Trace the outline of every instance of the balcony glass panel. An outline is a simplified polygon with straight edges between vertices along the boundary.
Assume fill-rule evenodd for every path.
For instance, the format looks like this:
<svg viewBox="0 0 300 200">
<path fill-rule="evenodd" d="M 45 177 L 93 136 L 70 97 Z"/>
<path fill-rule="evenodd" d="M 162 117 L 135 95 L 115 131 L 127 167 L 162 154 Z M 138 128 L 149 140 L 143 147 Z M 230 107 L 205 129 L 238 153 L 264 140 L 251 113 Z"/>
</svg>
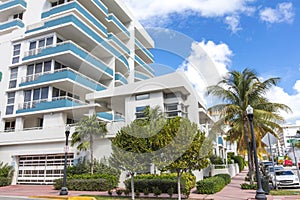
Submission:
<svg viewBox="0 0 300 200">
<path fill-rule="evenodd" d="M 124 116 L 120 115 L 121 114 L 114 113 L 114 114 L 110 112 L 99 112 L 101 113 L 97 113 L 97 116 L 102 119 L 109 121 L 123 121 L 125 120 Z"/>
<path fill-rule="evenodd" d="M 48 21 L 42 26 L 37 28 L 31 29 L 26 31 L 26 33 L 29 33 L 42 30 L 47 29 L 53 28 L 59 26 L 61 27 L 64 24 L 68 24 L 72 23 L 74 24 L 87 34 L 87 37 L 91 37 L 92 38 L 109 51 L 117 58 L 122 62 L 123 62 L 128 69 L 129 69 L 129 65 L 127 59 L 118 51 L 113 47 L 98 34 L 96 33 L 87 26 L 80 20 L 76 17 L 72 15 L 68 16 L 64 16 L 60 18 Z"/>
<path fill-rule="evenodd" d="M 130 50 L 125 46 L 127 45 L 125 45 L 114 35 L 110 33 L 108 35 L 108 39 L 113 41 L 128 54 L 130 53 Z"/>
<path fill-rule="evenodd" d="M 74 99 L 70 97 L 64 96 L 65 97 L 61 97 L 53 98 L 52 101 L 40 101 L 30 102 L 26 102 L 20 106 L 20 109 L 16 111 L 17 114 L 29 112 L 40 111 L 44 110 L 62 108 L 71 107 L 75 107 L 84 105 L 87 104 L 76 99 Z"/>
<path fill-rule="evenodd" d="M 128 84 L 128 82 L 126 78 L 120 73 L 116 73 L 115 75 L 115 79 L 116 81 L 120 81 L 124 84 Z"/>
<path fill-rule="evenodd" d="M 20 20 L 18 19 L 16 19 L 11 21 L 5 22 L 0 24 L 0 33 L 10 29 L 21 28 L 25 27 L 24 26 L 24 23 Z"/>
<path fill-rule="evenodd" d="M 137 72 L 135 72 L 135 77 L 136 79 L 145 80 L 149 79 L 150 77 L 144 74 Z"/>
<path fill-rule="evenodd" d="M 52 46 L 40 49 L 35 49 L 37 50 L 25 52 L 25 56 L 22 61 L 25 61 L 42 57 L 49 56 L 55 54 L 71 51 L 72 52 L 84 60 L 100 69 L 107 74 L 111 76 L 113 76 L 113 70 L 107 67 L 104 63 L 88 53 L 80 47 L 72 42 L 70 41 L 60 43 L 56 45 L 58 46 Z"/>
<path fill-rule="evenodd" d="M 135 54 L 135 59 L 139 65 L 143 67 L 149 72 L 153 75 L 154 75 L 154 70 L 147 64 L 139 57 L 136 55 Z"/>
<path fill-rule="evenodd" d="M 24 77 L 21 84 L 19 85 L 20 87 L 25 86 L 42 83 L 58 80 L 65 79 L 67 78 L 92 89 L 92 90 L 99 91 L 106 89 L 106 86 L 102 85 L 91 79 L 83 75 L 78 73 L 75 71 L 71 69 L 62 69 L 52 72 L 54 73 L 36 74 Z"/>
<path fill-rule="evenodd" d="M 154 57 L 150 51 L 146 48 L 144 46 L 141 42 L 136 39 L 135 40 L 135 44 L 149 57 L 153 62 Z"/>
<path fill-rule="evenodd" d="M 121 30 L 129 37 L 130 37 L 130 34 L 126 27 L 122 24 L 116 16 L 112 13 L 110 13 L 107 18 L 108 21 L 111 21 L 116 24 L 119 28 Z"/>
<path fill-rule="evenodd" d="M 71 3 L 60 5 L 62 6 L 54 7 L 48 11 L 42 13 L 42 18 L 44 18 L 49 17 L 53 15 L 63 13 L 61 12 L 72 10 L 70 9 L 75 9 L 88 19 L 92 24 L 96 26 L 106 35 L 107 35 L 107 30 L 105 26 L 99 21 L 96 19 L 85 9 L 77 2 L 71 2 Z"/>
</svg>

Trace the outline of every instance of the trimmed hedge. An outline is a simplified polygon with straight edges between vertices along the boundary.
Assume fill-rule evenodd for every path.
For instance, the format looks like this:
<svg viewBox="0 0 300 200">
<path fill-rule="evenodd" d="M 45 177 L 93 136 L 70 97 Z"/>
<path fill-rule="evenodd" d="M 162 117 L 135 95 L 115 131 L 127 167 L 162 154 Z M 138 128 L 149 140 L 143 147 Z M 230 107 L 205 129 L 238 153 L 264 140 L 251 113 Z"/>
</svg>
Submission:
<svg viewBox="0 0 300 200">
<path fill-rule="evenodd" d="M 67 179 L 67 183 L 66 185 L 69 190 L 82 191 L 106 191 L 112 189 L 113 187 L 112 183 L 108 180 L 99 178 L 101 179 Z M 62 185 L 62 179 L 58 179 L 54 181 L 54 188 L 57 190 L 61 189 Z"/>
<path fill-rule="evenodd" d="M 148 189 L 150 193 L 153 193 L 153 189 L 157 187 L 161 190 L 162 193 L 167 193 L 170 188 L 174 188 L 174 193 L 178 193 L 177 188 L 177 176 L 174 172 L 170 174 L 163 174 L 159 175 L 147 174 L 138 175 L 134 177 L 134 184 L 135 190 L 142 191 L 146 189 Z M 184 173 L 181 178 L 181 186 L 182 192 L 188 195 L 190 191 L 196 184 L 196 178 L 193 174 L 189 173 Z M 131 184 L 130 179 L 128 179 L 124 181 L 126 188 L 126 189 L 131 190 Z"/>
<path fill-rule="evenodd" d="M 10 178 L 4 177 L 0 177 L 0 187 L 11 185 L 12 179 Z"/>
<path fill-rule="evenodd" d="M 239 170 L 242 171 L 243 170 L 245 166 L 245 162 L 243 157 L 239 156 L 235 156 L 232 158 L 237 164 L 238 162 L 239 168 Z"/>
<path fill-rule="evenodd" d="M 117 187 L 117 186 L 119 182 L 119 177 L 116 176 L 111 174 L 92 174 L 94 175 L 88 174 L 84 174 L 78 175 L 80 174 L 76 174 L 72 175 L 68 175 L 67 178 L 68 179 L 104 179 L 110 182 L 112 186 L 113 187 Z"/>
<path fill-rule="evenodd" d="M 225 187 L 225 183 L 224 179 L 218 176 L 214 176 L 214 177 L 207 178 L 203 180 L 197 182 L 197 192 L 201 194 L 213 194 L 220 191 Z"/>
<path fill-rule="evenodd" d="M 223 178 L 225 182 L 225 185 L 229 184 L 231 181 L 231 176 L 228 174 L 216 174 L 218 175 L 214 175 L 222 178 Z"/>
</svg>

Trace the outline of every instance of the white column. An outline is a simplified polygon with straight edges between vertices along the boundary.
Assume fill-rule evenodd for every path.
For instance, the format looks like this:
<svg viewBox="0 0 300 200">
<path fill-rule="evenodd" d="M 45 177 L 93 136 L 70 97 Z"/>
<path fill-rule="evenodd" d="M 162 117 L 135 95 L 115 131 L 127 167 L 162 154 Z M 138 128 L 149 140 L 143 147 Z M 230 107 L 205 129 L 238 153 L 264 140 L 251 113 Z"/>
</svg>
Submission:
<svg viewBox="0 0 300 200">
<path fill-rule="evenodd" d="M 18 131 L 22 131 L 24 128 L 24 119 L 21 117 L 17 117 L 16 119 L 15 130 Z"/>
</svg>

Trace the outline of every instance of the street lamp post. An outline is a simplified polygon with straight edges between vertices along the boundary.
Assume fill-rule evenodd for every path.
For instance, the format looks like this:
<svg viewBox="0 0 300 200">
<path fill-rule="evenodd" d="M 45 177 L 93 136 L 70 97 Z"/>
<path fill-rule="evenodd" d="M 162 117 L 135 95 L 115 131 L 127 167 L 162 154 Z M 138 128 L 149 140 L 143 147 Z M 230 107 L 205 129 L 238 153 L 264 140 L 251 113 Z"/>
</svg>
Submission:
<svg viewBox="0 0 300 200">
<path fill-rule="evenodd" d="M 265 200 L 267 199 L 265 193 L 265 192 L 262 188 L 261 180 L 258 163 L 258 160 L 256 148 L 256 142 L 254 133 L 253 122 L 253 108 L 249 105 L 248 105 L 246 110 L 248 118 L 250 125 L 252 140 L 253 149 L 254 157 L 256 172 L 256 177 L 258 189 L 257 188 L 255 198 L 259 200 Z"/>
<path fill-rule="evenodd" d="M 66 144 L 65 148 L 65 152 L 64 167 L 63 181 L 62 186 L 60 193 L 60 195 L 68 195 L 68 190 L 66 186 L 66 178 L 67 174 L 66 171 L 67 167 L 68 151 L 68 139 L 70 132 L 70 126 L 68 125 L 66 125 L 65 132 L 66 139 L 65 146 Z"/>
</svg>

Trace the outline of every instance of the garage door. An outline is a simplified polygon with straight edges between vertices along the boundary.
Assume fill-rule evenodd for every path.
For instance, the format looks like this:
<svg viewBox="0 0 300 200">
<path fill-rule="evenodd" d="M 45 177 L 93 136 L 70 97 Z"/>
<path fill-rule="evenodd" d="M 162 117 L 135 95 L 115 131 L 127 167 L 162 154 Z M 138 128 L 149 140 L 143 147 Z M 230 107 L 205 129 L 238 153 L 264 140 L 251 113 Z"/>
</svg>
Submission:
<svg viewBox="0 0 300 200">
<path fill-rule="evenodd" d="M 63 173 L 65 154 L 48 154 L 46 155 L 37 155 L 19 156 L 19 163 L 18 167 L 19 167 L 17 182 L 19 184 L 53 184 L 54 179 L 63 178 Z M 67 166 L 72 166 L 74 157 L 73 153 L 68 153 Z"/>
</svg>

